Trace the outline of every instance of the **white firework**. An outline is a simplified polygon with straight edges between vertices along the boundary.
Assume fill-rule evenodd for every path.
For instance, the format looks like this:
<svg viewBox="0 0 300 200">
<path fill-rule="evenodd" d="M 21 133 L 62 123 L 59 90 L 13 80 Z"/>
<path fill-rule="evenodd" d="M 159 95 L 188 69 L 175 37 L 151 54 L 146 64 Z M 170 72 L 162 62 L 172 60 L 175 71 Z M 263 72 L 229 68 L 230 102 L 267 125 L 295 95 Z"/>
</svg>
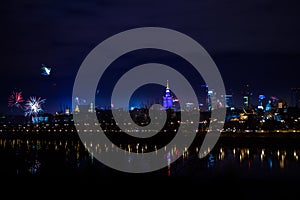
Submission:
<svg viewBox="0 0 300 200">
<path fill-rule="evenodd" d="M 45 99 L 41 99 L 41 97 L 38 98 L 38 99 L 35 97 L 31 97 L 26 101 L 25 108 L 25 116 L 36 116 L 40 113 L 43 112 L 42 105 L 44 102 L 45 104 Z"/>
</svg>

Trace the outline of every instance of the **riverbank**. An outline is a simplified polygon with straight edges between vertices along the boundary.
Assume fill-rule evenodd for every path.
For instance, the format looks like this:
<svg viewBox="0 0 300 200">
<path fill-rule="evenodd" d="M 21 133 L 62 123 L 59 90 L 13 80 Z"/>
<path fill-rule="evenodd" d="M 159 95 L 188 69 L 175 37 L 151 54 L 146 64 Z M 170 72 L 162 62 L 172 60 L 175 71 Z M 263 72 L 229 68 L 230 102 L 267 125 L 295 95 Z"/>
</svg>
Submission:
<svg viewBox="0 0 300 200">
<path fill-rule="evenodd" d="M 220 138 L 271 138 L 300 139 L 300 132 L 296 131 L 285 131 L 265 132 L 267 131 L 261 132 L 223 132 L 220 134 Z M 39 133 L 34 132 L 20 133 L 11 133 L 9 132 L 3 133 L 4 132 L 0 133 L 0 138 L 15 139 L 71 139 L 69 140 L 79 139 L 79 135 L 75 132 L 70 132 L 72 133 L 66 132 L 59 133 L 55 132 Z M 125 133 L 106 133 L 106 135 L 110 138 L 121 139 L 124 137 L 129 136 Z M 167 133 L 159 133 L 159 137 L 160 136 L 163 142 L 165 137 L 166 138 L 172 139 L 176 134 L 172 133 L 171 134 Z M 196 137 L 203 138 L 205 137 L 207 133 L 205 132 L 200 132 L 202 133 L 198 133 Z M 157 133 L 157 135 L 153 136 L 152 138 L 156 137 L 159 138 Z M 136 138 L 136 140 L 140 139 L 141 138 Z M 87 133 L 87 135 L 93 135 Z"/>
</svg>

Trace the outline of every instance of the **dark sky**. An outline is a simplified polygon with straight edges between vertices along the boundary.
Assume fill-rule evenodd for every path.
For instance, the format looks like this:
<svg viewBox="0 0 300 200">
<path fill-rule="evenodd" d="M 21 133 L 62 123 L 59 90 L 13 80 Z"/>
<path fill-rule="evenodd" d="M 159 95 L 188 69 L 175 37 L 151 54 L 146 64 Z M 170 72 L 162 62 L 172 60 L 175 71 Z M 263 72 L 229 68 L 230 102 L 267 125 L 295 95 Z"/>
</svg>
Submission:
<svg viewBox="0 0 300 200">
<path fill-rule="evenodd" d="M 25 1 L 15 0 L 4 0 L 0 8 L 1 32 L 1 57 L 0 61 L 1 73 L 0 113 L 5 113 L 10 110 L 7 107 L 7 99 L 12 90 L 19 89 L 23 91 L 24 97 L 35 96 L 41 96 L 47 99 L 46 110 L 52 112 L 57 109 L 58 104 L 71 104 L 72 86 L 77 72 L 83 60 L 94 47 L 107 38 L 115 34 L 128 29 L 147 26 L 153 26 L 169 28 L 182 32 L 198 41 L 209 53 L 217 65 L 225 82 L 226 90 L 232 90 L 237 96 L 242 92 L 244 84 L 250 84 L 254 91 L 254 95 L 263 94 L 267 96 L 275 96 L 289 100 L 289 88 L 294 87 L 300 87 L 299 75 L 300 69 L 300 26 L 299 1 L 247 0 L 242 1 L 238 0 L 183 0 L 179 1 L 173 0 L 151 0 L 101 0 L 97 1 L 67 0 L 63 1 L 49 0 L 29 0 Z M 42 77 L 40 69 L 43 62 L 53 68 L 53 74 L 49 77 Z"/>
</svg>

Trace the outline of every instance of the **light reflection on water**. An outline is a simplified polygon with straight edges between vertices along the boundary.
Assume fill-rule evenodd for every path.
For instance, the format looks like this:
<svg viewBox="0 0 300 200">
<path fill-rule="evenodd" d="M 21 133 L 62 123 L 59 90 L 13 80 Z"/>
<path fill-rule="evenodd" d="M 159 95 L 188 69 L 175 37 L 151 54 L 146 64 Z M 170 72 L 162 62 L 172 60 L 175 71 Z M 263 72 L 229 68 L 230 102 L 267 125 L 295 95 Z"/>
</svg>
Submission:
<svg viewBox="0 0 300 200">
<path fill-rule="evenodd" d="M 59 140 L 33 140 L 11 139 L 0 139 L 0 174 L 9 175 L 38 174 L 63 174 L 72 175 L 80 173 L 84 170 L 94 169 L 107 172 L 107 167 L 100 165 L 93 157 L 93 153 L 104 154 L 113 151 L 119 151 L 115 145 L 83 144 L 79 141 Z M 179 158 L 178 155 L 180 150 L 175 147 L 169 150 L 165 149 L 166 168 L 160 172 L 164 175 L 172 176 L 181 175 L 200 175 L 207 172 L 208 170 L 212 170 L 216 173 L 228 173 L 228 165 L 231 170 L 236 170 L 247 175 L 248 171 L 257 173 L 267 172 L 269 173 L 293 169 L 295 170 L 300 169 L 299 154 L 300 156 L 300 147 L 296 148 L 280 147 L 276 148 L 272 147 L 264 148 L 254 145 L 247 147 L 238 147 L 237 143 L 236 145 L 225 146 L 221 143 L 215 147 L 211 153 L 203 159 L 198 159 L 198 152 L 201 146 L 195 146 L 188 149 L 183 149 L 183 156 Z M 150 145 L 141 145 L 133 146 L 129 144 L 124 148 L 129 152 L 125 153 L 128 158 L 128 165 L 134 157 L 131 152 L 143 153 L 148 150 Z M 176 162 L 172 163 L 173 160 L 177 160 Z M 91 150 L 89 154 L 87 149 Z"/>
</svg>

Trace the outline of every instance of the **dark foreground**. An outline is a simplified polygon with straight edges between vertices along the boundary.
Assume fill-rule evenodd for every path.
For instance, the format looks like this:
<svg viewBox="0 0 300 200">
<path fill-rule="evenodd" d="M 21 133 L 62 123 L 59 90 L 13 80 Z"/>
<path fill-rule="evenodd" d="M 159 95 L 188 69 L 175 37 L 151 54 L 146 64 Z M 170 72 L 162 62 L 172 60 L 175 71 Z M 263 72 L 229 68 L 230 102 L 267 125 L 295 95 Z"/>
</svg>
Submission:
<svg viewBox="0 0 300 200">
<path fill-rule="evenodd" d="M 69 139 L 61 138 L 10 138 L 4 137 L 0 138 L 0 173 L 2 182 L 8 189 L 19 188 L 25 188 L 32 193 L 37 190 L 57 192 L 57 191 L 66 192 L 74 195 L 85 189 L 89 191 L 86 195 L 95 192 L 101 196 L 102 194 L 119 195 L 123 190 L 125 196 L 137 195 L 137 191 L 144 191 L 143 197 L 154 195 L 158 191 L 157 195 L 175 195 L 179 193 L 186 196 L 207 194 L 213 198 L 217 194 L 233 199 L 256 199 L 276 197 L 286 198 L 296 193 L 297 189 L 300 185 L 300 136 L 296 133 L 285 134 L 273 133 L 260 135 L 247 133 L 243 135 L 223 134 L 211 153 L 203 159 L 198 158 L 197 149 L 199 145 L 196 141 L 189 149 L 187 154 L 163 169 L 153 172 L 141 174 L 130 174 L 114 170 L 97 161 L 85 148 L 78 138 Z M 112 193 L 108 190 L 112 188 Z"/>
</svg>

